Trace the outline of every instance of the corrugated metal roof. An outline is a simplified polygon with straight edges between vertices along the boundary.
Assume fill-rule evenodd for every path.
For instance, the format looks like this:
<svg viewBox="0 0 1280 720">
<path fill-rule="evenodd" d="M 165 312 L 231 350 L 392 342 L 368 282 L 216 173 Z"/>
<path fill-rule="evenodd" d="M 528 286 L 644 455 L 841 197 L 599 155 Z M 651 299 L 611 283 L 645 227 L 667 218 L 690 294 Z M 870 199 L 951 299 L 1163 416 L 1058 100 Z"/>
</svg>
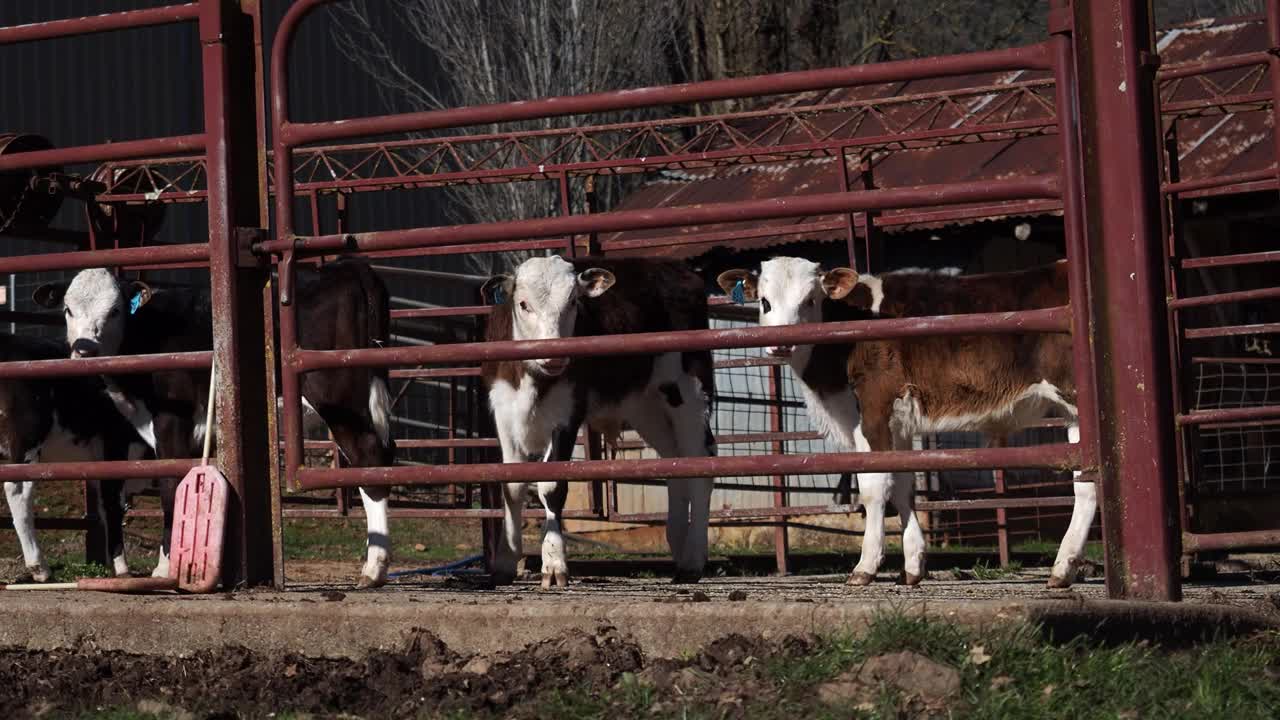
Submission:
<svg viewBox="0 0 1280 720">
<path fill-rule="evenodd" d="M 837 157 L 817 157 L 770 164 L 733 166 L 669 173 L 629 194 L 618 209 L 666 207 L 840 191 Z M 872 156 L 875 187 L 895 187 L 1027 176 L 1057 171 L 1061 164 L 1055 135 L 1032 135 L 1016 139 L 908 150 Z M 601 236 L 602 249 L 610 255 L 653 254 L 688 257 L 700 255 L 720 245 L 740 249 L 768 247 L 804 240 L 844 241 L 845 233 L 842 216 L 819 216 L 610 234 Z M 1188 180 L 1267 168 L 1275 161 L 1271 143 L 1271 113 L 1249 104 L 1232 113 L 1214 112 L 1178 120 L 1179 177 Z M 1266 50 L 1265 22 L 1260 17 L 1198 21 L 1159 32 L 1158 46 L 1163 66 Z M 936 79 L 796 95 L 772 107 L 792 107 L 1042 80 L 1050 74 L 1027 71 Z M 1161 87 L 1163 104 L 1205 100 L 1218 92 L 1235 96 L 1268 91 L 1263 65 L 1215 72 L 1204 76 L 1213 87 L 1191 77 Z M 922 218 L 919 210 L 885 212 L 878 222 L 888 231 L 964 224 L 980 218 L 1061 214 L 1056 202 L 1021 202 L 966 213 L 968 218 Z M 943 109 L 933 126 L 942 128 L 961 120 L 961 106 L 970 114 L 988 110 L 994 96 L 966 97 L 961 104 Z M 1001 121 L 1048 119 L 1052 111 L 1035 102 L 1021 102 L 1001 114 Z M 847 136 L 860 139 L 886 133 L 885 124 L 872 114 Z M 885 113 L 886 122 L 903 124 L 920 106 L 890 106 Z M 748 135 L 765 130 L 766 119 L 736 126 Z M 832 126 L 848 119 L 849 114 L 827 113 L 818 121 Z M 857 156 L 851 153 L 847 161 L 853 187 L 858 188 Z M 658 247 L 636 247 L 636 240 L 670 239 L 671 244 Z M 698 244 L 680 244 L 681 239 L 696 235 L 714 238 Z"/>
</svg>

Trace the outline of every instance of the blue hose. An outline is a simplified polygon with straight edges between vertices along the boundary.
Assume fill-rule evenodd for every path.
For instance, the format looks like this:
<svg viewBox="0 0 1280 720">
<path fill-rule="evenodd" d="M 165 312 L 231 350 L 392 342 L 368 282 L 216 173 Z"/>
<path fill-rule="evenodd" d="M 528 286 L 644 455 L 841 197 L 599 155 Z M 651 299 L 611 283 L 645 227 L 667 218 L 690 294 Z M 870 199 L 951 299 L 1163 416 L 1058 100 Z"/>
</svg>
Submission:
<svg viewBox="0 0 1280 720">
<path fill-rule="evenodd" d="M 452 572 L 483 561 L 484 555 L 473 555 L 442 566 L 401 571 L 389 573 L 388 577 L 394 578 L 417 575 L 427 575 L 436 576 L 448 574 Z"/>
</svg>

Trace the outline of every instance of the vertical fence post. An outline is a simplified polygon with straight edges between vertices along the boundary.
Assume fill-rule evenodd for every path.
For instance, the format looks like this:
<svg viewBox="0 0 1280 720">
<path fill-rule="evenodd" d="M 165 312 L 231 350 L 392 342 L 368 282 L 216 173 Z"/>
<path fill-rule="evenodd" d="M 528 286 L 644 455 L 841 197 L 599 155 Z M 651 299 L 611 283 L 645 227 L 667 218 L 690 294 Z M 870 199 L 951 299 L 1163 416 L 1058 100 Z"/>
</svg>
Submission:
<svg viewBox="0 0 1280 720">
<path fill-rule="evenodd" d="M 1107 550 L 1107 590 L 1112 597 L 1175 601 L 1182 596 L 1178 571 L 1179 543 L 1172 411 L 1161 240 L 1158 118 L 1154 94 L 1156 61 L 1150 4 L 1136 0 L 1075 3 L 1074 34 L 1077 43 L 1091 306 L 1099 425 L 1098 434 L 1104 533 Z"/>
<path fill-rule="evenodd" d="M 213 357 L 218 369 L 216 406 L 219 442 L 217 463 L 232 487 L 224 552 L 223 582 L 226 587 L 269 584 L 275 581 L 268 457 L 266 363 L 264 357 L 264 316 L 262 304 L 268 273 L 251 261 L 242 261 L 240 228 L 261 227 L 265 169 L 258 108 L 253 89 L 261 85 L 254 45 L 253 13 L 245 13 L 236 0 L 202 0 L 199 21 L 203 77 L 205 130 L 207 137 L 207 171 L 211 293 L 214 335 Z"/>
</svg>

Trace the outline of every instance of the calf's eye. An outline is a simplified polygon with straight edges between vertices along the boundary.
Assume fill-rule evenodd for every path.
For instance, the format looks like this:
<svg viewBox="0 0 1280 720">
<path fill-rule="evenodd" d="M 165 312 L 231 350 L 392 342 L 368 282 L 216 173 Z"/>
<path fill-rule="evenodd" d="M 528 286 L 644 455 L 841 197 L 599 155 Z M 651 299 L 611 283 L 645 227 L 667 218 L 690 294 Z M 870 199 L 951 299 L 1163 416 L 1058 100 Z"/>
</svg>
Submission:
<svg viewBox="0 0 1280 720">
<path fill-rule="evenodd" d="M 119 307 L 115 307 L 110 310 L 108 317 L 113 318 L 119 315 Z"/>
<path fill-rule="evenodd" d="M 523 312 L 531 312 L 531 308 L 529 306 L 527 302 L 522 300 L 519 304 L 519 306 Z"/>
<path fill-rule="evenodd" d="M 808 308 L 812 308 L 815 304 L 813 298 L 808 298 L 803 302 L 804 307 Z"/>
<path fill-rule="evenodd" d="M 767 299 L 761 297 L 761 308 L 763 313 L 768 313 L 771 309 L 771 305 Z"/>
</svg>

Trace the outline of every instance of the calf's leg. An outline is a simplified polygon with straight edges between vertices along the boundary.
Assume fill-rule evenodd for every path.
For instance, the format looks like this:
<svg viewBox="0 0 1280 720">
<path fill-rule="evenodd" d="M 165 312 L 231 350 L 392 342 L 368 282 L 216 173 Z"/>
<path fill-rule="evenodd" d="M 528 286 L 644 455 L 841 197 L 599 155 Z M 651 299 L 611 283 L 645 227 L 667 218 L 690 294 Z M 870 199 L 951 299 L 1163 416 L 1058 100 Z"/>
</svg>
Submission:
<svg viewBox="0 0 1280 720">
<path fill-rule="evenodd" d="M 34 499 L 34 482 L 4 482 L 4 488 L 7 501 L 21 548 L 25 566 L 36 582 L 45 582 L 49 579 L 50 571 L 38 545 L 35 530 Z"/>
<path fill-rule="evenodd" d="M 1097 507 L 1096 487 L 1094 483 L 1078 481 L 1080 474 L 1077 470 L 1074 474 L 1074 506 L 1069 526 L 1065 534 L 1048 582 L 1049 588 L 1068 588 L 1075 580 Z M 1077 424 L 1068 425 L 1068 442 L 1079 443 L 1079 429 Z"/>
</svg>

